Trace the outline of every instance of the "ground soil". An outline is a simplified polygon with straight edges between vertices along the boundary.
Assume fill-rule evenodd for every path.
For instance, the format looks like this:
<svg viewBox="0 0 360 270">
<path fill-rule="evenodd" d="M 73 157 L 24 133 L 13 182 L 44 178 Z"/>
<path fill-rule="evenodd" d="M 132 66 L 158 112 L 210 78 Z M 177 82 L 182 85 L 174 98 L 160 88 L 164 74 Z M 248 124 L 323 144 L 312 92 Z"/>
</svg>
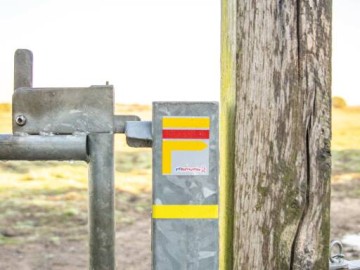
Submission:
<svg viewBox="0 0 360 270">
<path fill-rule="evenodd" d="M 66 240 L 61 242 L 61 244 L 56 244 L 46 239 L 40 239 L 34 243 L 18 245 L 6 245 L 0 246 L 0 270 L 7 270 L 70 270 L 87 269 L 88 265 L 88 254 L 87 243 L 85 239 L 81 240 Z M 142 215 L 134 214 L 135 221 L 131 224 L 118 227 L 116 234 L 116 257 L 117 269 L 137 270 L 138 269 L 151 269 L 150 228 L 150 216 L 145 214 Z"/>
<path fill-rule="evenodd" d="M 36 242 L 19 245 L 4 245 L 0 246 L 0 270 L 51 270 L 57 270 L 64 269 L 68 270 L 87 269 L 88 259 L 86 237 L 82 240 L 69 240 L 63 241 L 59 245 L 45 239 L 40 239 Z M 129 211 L 125 214 L 132 216 L 134 222 L 130 224 L 119 224 L 116 235 L 117 250 L 117 254 L 116 258 L 118 269 L 137 270 L 142 270 L 151 269 L 150 227 L 150 217 L 148 213 L 137 213 Z M 360 181 L 353 180 L 351 181 L 333 184 L 332 191 L 331 224 L 331 231 L 332 239 L 340 239 L 346 234 L 360 232 L 360 199 L 351 192 L 360 188 Z M 345 254 L 348 259 L 360 258 L 360 251 L 345 245 Z M 146 202 L 150 199 L 150 192 L 147 197 Z"/>
</svg>

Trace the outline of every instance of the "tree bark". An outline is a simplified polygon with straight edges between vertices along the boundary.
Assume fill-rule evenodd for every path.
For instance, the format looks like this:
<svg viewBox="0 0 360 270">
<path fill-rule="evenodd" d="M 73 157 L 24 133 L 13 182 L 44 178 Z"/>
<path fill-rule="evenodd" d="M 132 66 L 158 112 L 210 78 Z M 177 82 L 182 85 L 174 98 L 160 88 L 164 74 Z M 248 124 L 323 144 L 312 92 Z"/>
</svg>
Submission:
<svg viewBox="0 0 360 270">
<path fill-rule="evenodd" d="M 236 50 L 234 68 L 236 73 L 235 80 L 236 97 L 235 124 L 235 171 L 233 269 L 328 269 L 329 225 L 331 157 L 330 153 L 331 121 L 331 0 L 285 0 L 272 1 L 239 0 L 230 8 L 235 8 L 233 29 L 228 27 L 228 35 L 233 33 Z M 223 71 L 227 60 L 223 60 Z"/>
</svg>

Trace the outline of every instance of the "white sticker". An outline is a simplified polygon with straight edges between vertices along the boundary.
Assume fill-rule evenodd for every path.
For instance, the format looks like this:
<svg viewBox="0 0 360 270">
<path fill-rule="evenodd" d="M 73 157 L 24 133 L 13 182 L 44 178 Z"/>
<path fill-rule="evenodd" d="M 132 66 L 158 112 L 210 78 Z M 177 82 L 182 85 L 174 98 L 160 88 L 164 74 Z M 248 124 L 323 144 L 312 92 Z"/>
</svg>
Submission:
<svg viewBox="0 0 360 270">
<path fill-rule="evenodd" d="M 162 130 L 162 171 L 163 175 L 209 175 L 209 150 L 210 128 L 210 121 L 209 117 L 163 117 Z"/>
</svg>

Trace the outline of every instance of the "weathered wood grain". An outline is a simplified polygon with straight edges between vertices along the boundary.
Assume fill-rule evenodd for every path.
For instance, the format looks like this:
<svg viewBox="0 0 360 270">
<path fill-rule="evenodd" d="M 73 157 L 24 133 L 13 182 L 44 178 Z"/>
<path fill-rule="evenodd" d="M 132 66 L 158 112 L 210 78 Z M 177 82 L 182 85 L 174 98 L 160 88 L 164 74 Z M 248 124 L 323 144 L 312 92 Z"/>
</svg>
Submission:
<svg viewBox="0 0 360 270">
<path fill-rule="evenodd" d="M 331 0 L 306 0 L 273 1 L 237 0 L 236 3 L 222 0 L 237 14 L 227 13 L 235 17 L 235 30 L 228 26 L 227 35 L 235 35 L 236 57 L 234 67 L 236 96 L 235 153 L 234 241 L 233 245 L 234 269 L 328 269 L 330 184 L 331 92 Z M 225 61 L 230 63 L 233 59 L 223 59 L 223 66 Z M 224 73 L 222 80 L 226 80 Z"/>
</svg>

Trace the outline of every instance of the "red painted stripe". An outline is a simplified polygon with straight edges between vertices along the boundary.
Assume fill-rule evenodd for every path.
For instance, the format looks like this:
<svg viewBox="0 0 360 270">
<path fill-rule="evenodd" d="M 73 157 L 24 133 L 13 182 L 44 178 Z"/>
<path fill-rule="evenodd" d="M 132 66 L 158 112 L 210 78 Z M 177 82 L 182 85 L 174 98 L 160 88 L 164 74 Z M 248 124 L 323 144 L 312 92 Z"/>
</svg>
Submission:
<svg viewBox="0 0 360 270">
<path fill-rule="evenodd" d="M 209 130 L 163 130 L 163 134 L 162 134 L 164 139 L 176 139 L 180 138 L 189 139 L 209 139 Z"/>
</svg>

